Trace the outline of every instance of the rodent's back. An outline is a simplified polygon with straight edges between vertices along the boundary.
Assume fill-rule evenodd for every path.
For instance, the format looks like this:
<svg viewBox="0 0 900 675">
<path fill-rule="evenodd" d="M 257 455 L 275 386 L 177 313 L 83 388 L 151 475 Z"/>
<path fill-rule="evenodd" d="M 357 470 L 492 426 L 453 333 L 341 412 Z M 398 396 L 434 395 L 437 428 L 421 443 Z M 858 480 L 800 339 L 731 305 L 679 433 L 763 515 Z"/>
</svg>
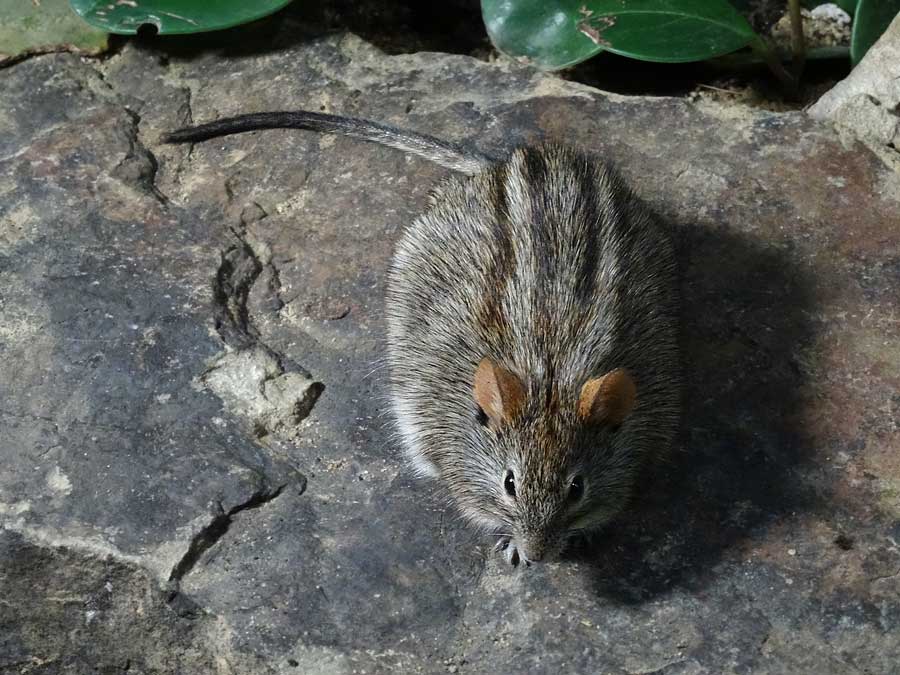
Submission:
<svg viewBox="0 0 900 675">
<path fill-rule="evenodd" d="M 617 368 L 628 368 L 637 384 L 638 402 L 622 431 L 636 463 L 671 444 L 678 417 L 677 288 L 675 258 L 670 241 L 611 169 L 572 150 L 556 146 L 518 149 L 507 161 L 470 178 L 452 179 L 437 192 L 430 209 L 415 221 L 399 241 L 388 279 L 387 313 L 392 396 L 399 429 L 415 463 L 423 473 L 455 475 L 465 455 L 479 451 L 467 445 L 467 426 L 473 424 L 472 382 L 478 362 L 486 356 L 521 377 L 538 406 L 550 404 L 543 393 L 553 391 L 554 406 L 574 411 L 584 381 Z"/>
</svg>

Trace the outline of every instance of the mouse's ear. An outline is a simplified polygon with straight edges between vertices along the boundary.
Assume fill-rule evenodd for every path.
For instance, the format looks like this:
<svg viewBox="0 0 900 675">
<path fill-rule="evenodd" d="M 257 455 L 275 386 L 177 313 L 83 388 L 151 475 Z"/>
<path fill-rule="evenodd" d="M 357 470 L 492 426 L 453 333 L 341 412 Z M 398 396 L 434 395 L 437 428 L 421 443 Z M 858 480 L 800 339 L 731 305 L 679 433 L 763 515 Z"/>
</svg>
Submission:
<svg viewBox="0 0 900 675">
<path fill-rule="evenodd" d="M 585 421 L 591 424 L 617 426 L 625 420 L 632 410 L 636 401 L 636 384 L 627 370 L 620 368 L 611 371 L 600 377 L 588 380 L 582 388 L 578 404 L 578 415 Z"/>
<path fill-rule="evenodd" d="M 525 401 L 525 387 L 520 378 L 510 371 L 497 365 L 488 358 L 484 358 L 479 364 L 475 374 L 473 391 L 475 400 L 487 417 L 493 427 L 515 419 L 523 409 Z"/>
</svg>

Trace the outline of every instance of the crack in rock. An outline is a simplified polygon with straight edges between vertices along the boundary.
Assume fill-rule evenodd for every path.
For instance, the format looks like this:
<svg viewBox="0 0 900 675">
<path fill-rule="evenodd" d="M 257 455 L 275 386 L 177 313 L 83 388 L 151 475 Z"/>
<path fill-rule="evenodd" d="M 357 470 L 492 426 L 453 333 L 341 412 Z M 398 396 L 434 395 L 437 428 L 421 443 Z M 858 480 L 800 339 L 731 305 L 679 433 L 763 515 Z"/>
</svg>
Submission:
<svg viewBox="0 0 900 675">
<path fill-rule="evenodd" d="M 112 175 L 128 185 L 132 186 L 151 195 L 163 206 L 168 206 L 170 201 L 166 195 L 160 191 L 156 184 L 156 178 L 159 166 L 156 157 L 141 141 L 139 137 L 139 127 L 141 118 L 139 114 L 126 106 L 122 106 L 131 123 L 124 128 L 129 147 L 125 157 L 112 171 Z"/>
<path fill-rule="evenodd" d="M 900 567 L 895 572 L 886 575 L 873 577 L 870 581 L 870 583 L 874 583 L 878 582 L 892 579 L 900 577 Z"/>
<path fill-rule="evenodd" d="M 218 512 L 207 525 L 200 530 L 191 540 L 187 550 L 181 558 L 173 567 L 168 579 L 170 586 L 169 601 L 173 601 L 176 595 L 180 595 L 180 583 L 184 577 L 192 571 L 202 555 L 224 537 L 229 530 L 235 516 L 242 511 L 258 508 L 278 497 L 282 492 L 286 485 L 282 484 L 274 489 L 261 489 L 254 492 L 249 499 L 233 507 L 226 512 L 220 503 L 216 503 Z"/>
<path fill-rule="evenodd" d="M 279 275 L 272 262 L 268 247 L 252 242 L 245 232 L 248 224 L 266 217 L 266 213 L 259 205 L 254 203 L 243 210 L 240 217 L 240 228 L 230 230 L 238 242 L 222 252 L 213 287 L 213 296 L 216 307 L 215 328 L 226 345 L 234 350 L 262 344 L 259 333 L 251 321 L 248 307 L 251 291 L 260 278 L 266 276 L 276 299 L 276 304 L 281 305 L 278 293 Z M 273 350 L 273 357 L 280 358 Z"/>
<path fill-rule="evenodd" d="M 277 432 L 290 436 L 310 413 L 324 389 L 324 384 L 313 379 L 306 370 L 274 351 L 263 342 L 250 317 L 248 302 L 251 290 L 265 269 L 273 267 L 268 261 L 264 262 L 241 231 L 234 231 L 238 243 L 223 252 L 214 282 L 215 328 L 228 349 L 198 380 L 219 396 L 232 413 L 249 419 L 258 439 Z M 277 270 L 267 276 L 273 283 L 277 283 Z"/>
<path fill-rule="evenodd" d="M 213 284 L 213 297 L 215 305 L 215 328 L 223 342 L 229 347 L 236 350 L 248 348 L 259 342 L 259 335 L 250 320 L 247 302 L 252 285 L 262 272 L 263 265 L 243 238 L 238 234 L 239 243 L 229 248 L 221 254 L 221 261 Z"/>
</svg>

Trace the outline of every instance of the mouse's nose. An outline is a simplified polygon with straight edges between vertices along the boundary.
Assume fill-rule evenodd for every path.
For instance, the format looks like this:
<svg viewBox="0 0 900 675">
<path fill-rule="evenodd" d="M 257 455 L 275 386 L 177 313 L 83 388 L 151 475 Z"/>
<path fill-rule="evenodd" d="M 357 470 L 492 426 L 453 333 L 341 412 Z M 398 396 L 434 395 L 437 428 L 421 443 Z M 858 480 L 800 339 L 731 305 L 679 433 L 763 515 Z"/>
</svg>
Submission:
<svg viewBox="0 0 900 675">
<path fill-rule="evenodd" d="M 521 548 L 520 553 L 521 557 L 527 562 L 541 562 L 545 556 L 546 550 L 544 546 L 535 542 L 526 542 Z"/>
</svg>

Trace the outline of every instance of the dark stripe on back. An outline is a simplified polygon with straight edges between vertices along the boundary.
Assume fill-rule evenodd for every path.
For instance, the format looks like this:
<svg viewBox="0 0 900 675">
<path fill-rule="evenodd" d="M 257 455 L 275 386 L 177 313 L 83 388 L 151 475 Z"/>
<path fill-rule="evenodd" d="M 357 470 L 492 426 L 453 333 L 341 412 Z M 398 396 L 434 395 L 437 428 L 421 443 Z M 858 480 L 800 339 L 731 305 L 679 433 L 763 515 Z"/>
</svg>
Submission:
<svg viewBox="0 0 900 675">
<path fill-rule="evenodd" d="M 578 157 L 575 180 L 578 190 L 579 202 L 573 215 L 582 220 L 581 234 L 585 239 L 581 258 L 577 263 L 576 282 L 574 291 L 577 302 L 587 304 L 594 302 L 597 289 L 597 269 L 600 256 L 601 234 L 604 224 L 609 223 L 609 214 L 601 213 L 600 202 L 604 195 L 599 191 L 607 189 L 598 184 L 597 177 L 584 157 Z"/>
<path fill-rule="evenodd" d="M 512 238 L 512 229 L 509 213 L 509 202 L 506 185 L 508 170 L 508 165 L 504 163 L 497 166 L 490 176 L 488 186 L 488 204 L 491 209 L 491 228 L 492 240 L 487 243 L 492 252 L 486 274 L 485 295 L 478 309 L 478 325 L 486 330 L 488 340 L 499 347 L 509 340 L 508 325 L 504 312 L 503 301 L 508 283 L 514 271 L 515 260 Z"/>
<path fill-rule="evenodd" d="M 535 262 L 536 279 L 539 288 L 546 288 L 546 282 L 552 276 L 553 264 L 550 253 L 555 249 L 553 223 L 548 222 L 547 216 L 553 202 L 548 197 L 547 186 L 548 168 L 545 156 L 540 150 L 528 148 L 523 151 L 523 169 L 525 181 L 530 193 L 524 197 L 530 200 L 531 222 L 523 224 L 529 228 Z M 538 297 L 542 298 L 543 294 L 538 293 Z"/>
<path fill-rule="evenodd" d="M 526 148 L 522 155 L 522 169 L 524 181 L 529 193 L 523 196 L 529 203 L 530 221 L 522 224 L 531 240 L 535 287 L 533 313 L 534 336 L 538 353 L 549 353 L 557 327 L 555 318 L 550 315 L 549 293 L 554 274 L 557 224 L 547 217 L 553 205 L 547 186 L 549 170 L 544 152 L 534 148 Z"/>
</svg>

